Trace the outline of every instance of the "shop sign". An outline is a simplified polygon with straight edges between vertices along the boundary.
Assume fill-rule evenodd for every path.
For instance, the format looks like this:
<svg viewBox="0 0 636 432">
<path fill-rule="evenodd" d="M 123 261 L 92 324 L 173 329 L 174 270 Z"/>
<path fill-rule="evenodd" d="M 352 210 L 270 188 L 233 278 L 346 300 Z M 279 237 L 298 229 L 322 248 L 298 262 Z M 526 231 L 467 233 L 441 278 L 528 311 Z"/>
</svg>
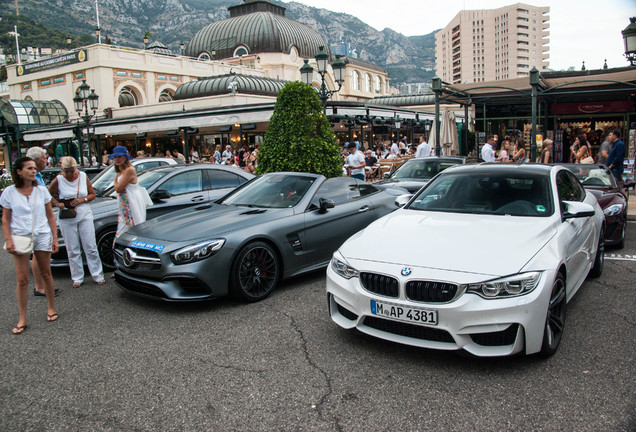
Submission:
<svg viewBox="0 0 636 432">
<path fill-rule="evenodd" d="M 18 77 L 27 74 L 60 67 L 71 64 L 80 63 L 87 60 L 87 51 L 83 49 L 77 51 L 54 57 L 44 59 L 39 61 L 22 64 L 17 66 L 16 70 Z"/>
<path fill-rule="evenodd" d="M 605 113 L 628 112 L 632 112 L 633 105 L 631 101 L 592 101 L 594 102 L 571 103 L 560 103 L 551 105 L 551 110 L 552 114 L 588 114 Z"/>
</svg>

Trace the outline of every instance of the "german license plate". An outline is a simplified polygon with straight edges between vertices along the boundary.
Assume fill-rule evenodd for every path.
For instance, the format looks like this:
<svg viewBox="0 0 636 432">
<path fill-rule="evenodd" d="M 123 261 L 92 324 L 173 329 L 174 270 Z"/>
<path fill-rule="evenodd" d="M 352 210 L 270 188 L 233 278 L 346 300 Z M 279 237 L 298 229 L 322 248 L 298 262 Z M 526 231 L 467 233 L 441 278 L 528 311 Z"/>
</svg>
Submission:
<svg viewBox="0 0 636 432">
<path fill-rule="evenodd" d="M 430 309 L 403 307 L 405 306 L 371 300 L 370 303 L 372 314 L 392 319 L 419 324 L 432 325 L 438 325 L 438 311 Z"/>
</svg>

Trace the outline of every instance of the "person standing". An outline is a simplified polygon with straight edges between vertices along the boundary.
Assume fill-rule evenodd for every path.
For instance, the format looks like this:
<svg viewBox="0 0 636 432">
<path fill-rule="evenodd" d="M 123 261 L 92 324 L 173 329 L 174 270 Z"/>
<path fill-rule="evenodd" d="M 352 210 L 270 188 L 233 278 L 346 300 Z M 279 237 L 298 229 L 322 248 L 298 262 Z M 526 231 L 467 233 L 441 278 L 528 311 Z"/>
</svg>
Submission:
<svg viewBox="0 0 636 432">
<path fill-rule="evenodd" d="M 481 152 L 481 158 L 486 162 L 495 162 L 495 157 L 494 150 L 495 140 L 493 135 L 488 135 L 487 141 L 483 146 Z"/>
<path fill-rule="evenodd" d="M 553 163 L 553 159 L 552 150 L 553 141 L 549 139 L 547 139 L 543 141 L 543 149 L 541 155 L 541 163 L 547 164 L 551 164 Z"/>
<path fill-rule="evenodd" d="M 98 285 L 103 285 L 105 281 L 101 261 L 98 253 L 92 212 L 88 203 L 95 199 L 95 192 L 92 185 L 85 172 L 77 170 L 77 163 L 73 158 L 64 157 L 61 162 L 62 175 L 58 175 L 52 182 L 49 188 L 50 195 L 59 197 L 60 203 L 53 197 L 52 204 L 63 210 L 66 207 L 75 209 L 77 215 L 73 218 L 60 218 L 59 225 L 66 247 L 70 270 L 74 288 L 80 287 L 84 279 L 84 269 L 81 251 L 83 249 L 91 276 Z"/>
<path fill-rule="evenodd" d="M 417 148 L 415 155 L 416 158 L 423 158 L 431 156 L 431 147 L 425 140 L 423 135 L 421 135 L 420 138 L 420 142 Z"/>
<path fill-rule="evenodd" d="M 46 156 L 46 152 L 42 147 L 34 146 L 27 151 L 26 156 L 30 158 L 35 162 L 37 171 L 36 178 L 38 185 L 46 187 L 46 186 L 41 173 L 48 165 L 48 160 Z M 34 296 L 46 296 L 43 283 L 37 260 L 33 259 L 31 262 L 31 269 L 34 281 L 34 290 L 33 292 Z M 55 295 L 60 290 L 56 290 Z"/>
<path fill-rule="evenodd" d="M 609 132 L 603 135 L 603 141 L 599 148 L 598 159 L 597 163 L 600 164 L 607 165 L 607 162 L 612 146 L 608 139 Z"/>
<path fill-rule="evenodd" d="M 621 190 L 623 183 L 622 176 L 624 169 L 625 147 L 624 143 L 620 138 L 620 129 L 613 129 L 608 135 L 608 139 L 612 146 L 611 150 L 608 157 L 607 164 L 608 167 L 614 176 L 619 187 Z"/>
<path fill-rule="evenodd" d="M 4 190 L 0 198 L 0 205 L 3 209 L 2 216 L 2 227 L 5 239 L 5 248 L 8 253 L 12 254 L 16 271 L 16 293 L 19 315 L 18 323 L 12 330 L 13 334 L 18 335 L 24 332 L 27 327 L 27 311 L 29 278 L 28 265 L 30 254 L 18 254 L 12 235 L 28 236 L 32 235 L 34 247 L 34 260 L 38 261 L 38 266 L 48 303 L 46 320 L 51 323 L 59 318 L 55 308 L 54 293 L 54 280 L 51 272 L 50 263 L 51 254 L 58 251 L 57 229 L 51 203 L 51 197 L 46 187 L 40 186 L 35 179 L 37 171 L 36 164 L 31 158 L 21 157 L 15 160 L 12 171 L 14 184 Z"/>
<path fill-rule="evenodd" d="M 222 162 L 222 156 L 220 150 L 221 150 L 221 146 L 222 145 L 218 144 L 215 146 L 215 150 L 213 154 L 215 164 L 221 164 Z"/>
<path fill-rule="evenodd" d="M 516 141 L 514 148 L 513 159 L 514 163 L 524 163 L 525 161 L 525 149 L 523 144 L 520 140 Z"/>
<path fill-rule="evenodd" d="M 128 153 L 126 148 L 122 146 L 116 146 L 110 156 L 115 166 L 116 176 L 114 180 L 114 188 L 118 195 L 119 206 L 118 223 L 115 239 L 131 227 L 144 222 L 146 219 L 146 201 L 142 195 L 142 192 L 137 182 L 137 174 L 130 162 L 132 158 Z"/>
<path fill-rule="evenodd" d="M 510 141 L 506 139 L 505 138 L 502 142 L 501 148 L 499 153 L 499 157 L 497 159 L 498 162 L 502 162 L 506 163 L 510 161 L 510 157 L 509 153 L 510 149 Z"/>
<path fill-rule="evenodd" d="M 349 145 L 349 150 L 350 154 L 348 159 L 348 163 L 351 177 L 356 178 L 362 181 L 366 180 L 365 179 L 365 167 L 366 165 L 363 153 L 358 150 L 354 142 Z"/>
<path fill-rule="evenodd" d="M 225 149 L 222 154 L 222 161 L 225 162 L 233 157 L 232 151 L 230 145 L 226 145 Z"/>
</svg>

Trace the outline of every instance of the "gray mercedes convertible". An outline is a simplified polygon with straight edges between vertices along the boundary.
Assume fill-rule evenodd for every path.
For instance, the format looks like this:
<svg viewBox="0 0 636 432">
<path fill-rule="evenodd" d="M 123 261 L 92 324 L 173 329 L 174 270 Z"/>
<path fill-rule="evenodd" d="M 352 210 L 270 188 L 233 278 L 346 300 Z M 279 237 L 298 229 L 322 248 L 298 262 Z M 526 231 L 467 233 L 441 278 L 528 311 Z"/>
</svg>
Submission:
<svg viewBox="0 0 636 432">
<path fill-rule="evenodd" d="M 166 301 L 196 301 L 213 299 L 230 294 L 244 301 L 258 301 L 267 297 L 281 280 L 326 266 L 335 250 L 348 238 L 374 221 L 396 209 L 396 197 L 407 192 L 401 188 L 381 190 L 372 185 L 347 177 L 327 179 L 321 175 L 302 173 L 269 173 L 253 179 L 216 202 L 161 216 L 134 227 L 119 237 L 114 244 L 115 280 L 120 288 L 134 294 Z"/>
</svg>

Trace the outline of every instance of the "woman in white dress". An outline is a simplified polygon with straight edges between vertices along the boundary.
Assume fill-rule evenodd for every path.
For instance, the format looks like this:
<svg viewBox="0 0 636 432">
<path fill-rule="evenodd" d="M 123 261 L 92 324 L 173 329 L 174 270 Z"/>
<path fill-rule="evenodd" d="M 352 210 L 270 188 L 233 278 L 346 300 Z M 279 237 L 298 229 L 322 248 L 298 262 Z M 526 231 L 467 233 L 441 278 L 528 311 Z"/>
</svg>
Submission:
<svg viewBox="0 0 636 432">
<path fill-rule="evenodd" d="M 50 195 L 59 197 L 59 201 L 53 198 L 53 204 L 62 210 L 66 207 L 75 209 L 77 215 L 73 218 L 60 218 L 58 222 L 63 238 L 64 236 L 73 285 L 76 288 L 80 287 L 84 279 L 84 270 L 81 250 L 83 249 L 91 276 L 97 284 L 101 285 L 105 283 L 101 261 L 98 253 L 92 212 L 88 203 L 95 199 L 95 192 L 85 172 L 77 170 L 77 163 L 73 157 L 64 157 L 61 161 L 61 167 L 62 175 L 57 175 L 49 187 Z"/>
<path fill-rule="evenodd" d="M 3 209 L 2 216 L 2 225 L 5 241 L 5 248 L 7 252 L 13 255 L 13 259 L 17 283 L 16 292 L 19 315 L 18 323 L 12 330 L 12 334 L 19 335 L 27 328 L 27 313 L 29 274 L 29 259 L 31 254 L 18 254 L 11 235 L 33 236 L 34 247 L 33 252 L 34 258 L 38 263 L 48 303 L 47 321 L 52 322 L 58 319 L 54 302 L 54 280 L 51 272 L 50 263 L 51 252 L 57 252 L 58 247 L 56 223 L 51 204 L 51 197 L 45 186 L 39 186 L 35 178 L 37 172 L 36 163 L 29 157 L 20 157 L 14 161 L 12 172 L 14 184 L 3 191 L 0 197 L 0 205 Z"/>
<path fill-rule="evenodd" d="M 112 159 L 115 166 L 116 176 L 114 180 L 114 187 L 118 195 L 119 204 L 118 225 L 115 239 L 131 227 L 144 222 L 146 219 L 146 205 L 148 204 L 145 193 L 137 183 L 137 175 L 135 169 L 130 163 L 131 157 L 125 147 L 121 146 L 116 146 L 109 158 Z"/>
</svg>

